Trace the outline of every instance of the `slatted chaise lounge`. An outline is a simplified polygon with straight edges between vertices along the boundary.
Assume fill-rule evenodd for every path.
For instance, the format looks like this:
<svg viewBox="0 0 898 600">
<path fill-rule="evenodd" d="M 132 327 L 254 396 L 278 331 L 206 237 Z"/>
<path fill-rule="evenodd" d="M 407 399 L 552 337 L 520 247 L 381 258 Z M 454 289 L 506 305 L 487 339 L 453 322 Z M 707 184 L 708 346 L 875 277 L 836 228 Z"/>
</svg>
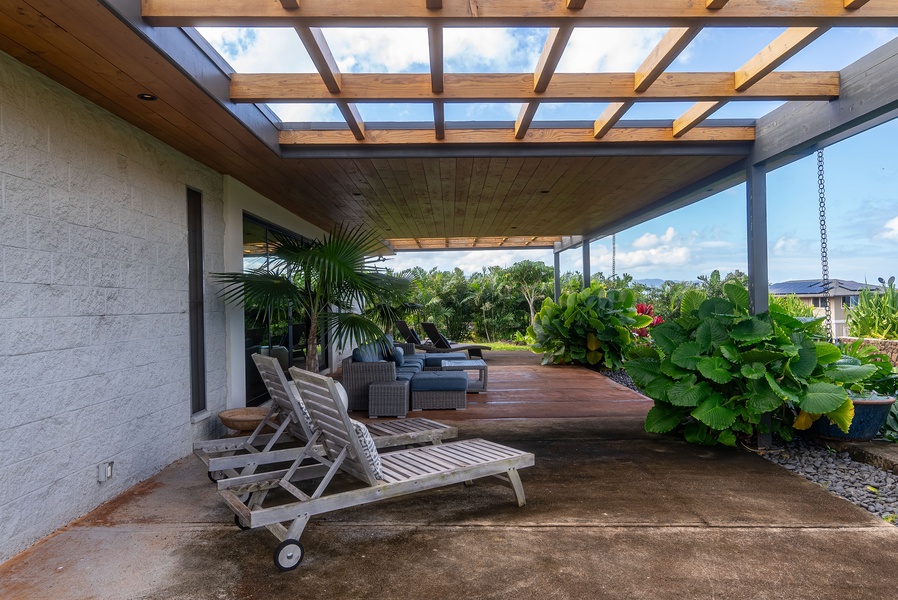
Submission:
<svg viewBox="0 0 898 600">
<path fill-rule="evenodd" d="M 251 474 L 261 465 L 293 462 L 303 453 L 303 447 L 313 434 L 312 425 L 302 399 L 293 382 L 289 382 L 276 358 L 255 354 L 252 357 L 272 398 L 270 410 L 265 418 L 250 436 L 195 442 L 194 453 L 206 464 L 210 477 L 215 480 L 225 477 Z M 440 444 L 442 440 L 457 437 L 457 428 L 423 418 L 414 418 L 398 421 L 382 421 L 369 427 L 375 444 L 378 448 L 424 443 Z M 275 429 L 274 433 L 261 433 L 267 427 Z"/>
<path fill-rule="evenodd" d="M 422 322 L 421 325 L 431 342 L 438 352 L 460 352 L 467 351 L 470 358 L 482 358 L 482 350 L 491 350 L 490 346 L 474 344 L 465 344 L 451 343 L 438 329 L 434 323 L 426 322 Z"/>
<path fill-rule="evenodd" d="M 351 420 L 332 379 L 303 371 L 297 385 L 317 429 L 290 468 L 277 474 L 265 473 L 231 478 L 218 482 L 220 493 L 240 524 L 250 528 L 265 527 L 281 541 L 274 554 L 275 565 L 281 570 L 295 569 L 303 559 L 304 549 L 299 540 L 310 518 L 316 515 L 416 492 L 464 482 L 483 477 L 495 477 L 512 488 L 519 506 L 525 505 L 525 495 L 517 469 L 534 465 L 534 455 L 481 439 L 466 440 L 381 453 L 374 448 L 363 427 Z M 313 492 L 307 494 L 290 483 L 299 471 L 326 469 L 321 482 Z M 355 489 L 327 493 L 332 479 L 339 473 L 350 476 L 362 484 Z M 264 505 L 270 492 L 277 503 Z M 324 451 L 320 454 L 312 449 L 318 443 Z M 285 505 L 283 491 L 293 497 Z M 308 458 L 316 464 L 300 464 Z M 247 493 L 249 497 L 246 502 L 240 501 Z"/>
</svg>

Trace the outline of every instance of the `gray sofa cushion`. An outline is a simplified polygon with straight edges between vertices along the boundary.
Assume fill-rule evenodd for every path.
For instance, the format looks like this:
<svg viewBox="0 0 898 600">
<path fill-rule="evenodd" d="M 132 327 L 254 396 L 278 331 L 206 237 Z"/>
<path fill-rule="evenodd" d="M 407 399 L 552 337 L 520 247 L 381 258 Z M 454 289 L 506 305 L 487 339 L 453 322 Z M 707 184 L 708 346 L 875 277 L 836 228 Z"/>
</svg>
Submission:
<svg viewBox="0 0 898 600">
<path fill-rule="evenodd" d="M 465 371 L 423 371 L 416 374 L 410 381 L 410 389 L 414 391 L 454 391 L 467 390 L 468 379 Z"/>
</svg>

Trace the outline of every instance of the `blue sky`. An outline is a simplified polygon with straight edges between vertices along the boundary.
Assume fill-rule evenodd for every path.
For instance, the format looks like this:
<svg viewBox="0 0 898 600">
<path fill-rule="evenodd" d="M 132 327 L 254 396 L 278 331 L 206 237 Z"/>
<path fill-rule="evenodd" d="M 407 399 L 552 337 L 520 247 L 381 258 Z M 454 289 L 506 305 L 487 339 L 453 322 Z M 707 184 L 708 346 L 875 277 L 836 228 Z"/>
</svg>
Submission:
<svg viewBox="0 0 898 600">
<path fill-rule="evenodd" d="M 898 273 L 898 123 L 892 122 L 826 148 L 829 251 L 831 276 L 862 281 Z M 740 186 L 617 234 L 617 270 L 639 278 L 690 279 L 713 270 L 746 270 L 745 186 Z M 770 282 L 820 277 L 816 158 L 811 156 L 768 174 L 768 231 Z M 548 30 L 544 29 L 446 29 L 444 33 L 445 72 L 533 72 Z M 326 29 L 325 35 L 342 72 L 429 72 L 426 29 Z M 316 72 L 293 29 L 221 29 L 200 30 L 237 72 Z M 557 72 L 633 72 L 663 35 L 664 29 L 575 29 Z M 669 68 L 674 71 L 734 71 L 783 31 L 769 28 L 737 29 L 704 29 Z M 830 30 L 778 70 L 839 70 L 897 35 L 898 30 L 841 28 Z M 458 266 L 469 273 L 491 265 L 509 265 L 524 258 L 552 263 L 551 251 L 498 251 L 400 253 L 386 264 L 397 269 L 413 266 L 448 269 Z M 433 121 L 430 104 L 361 104 L 358 109 L 365 121 Z M 520 104 L 446 104 L 446 120 L 515 120 Z M 327 104 L 269 105 L 283 121 L 342 121 L 335 106 Z M 535 120 L 594 120 L 606 105 L 582 102 L 576 105 L 541 104 Z M 674 119 L 692 103 L 637 103 L 624 119 Z M 758 118 L 780 104 L 776 102 L 730 102 L 711 118 Z M 591 246 L 592 272 L 611 273 L 611 239 L 595 240 Z M 561 254 L 562 270 L 582 270 L 581 252 L 578 248 Z"/>
</svg>

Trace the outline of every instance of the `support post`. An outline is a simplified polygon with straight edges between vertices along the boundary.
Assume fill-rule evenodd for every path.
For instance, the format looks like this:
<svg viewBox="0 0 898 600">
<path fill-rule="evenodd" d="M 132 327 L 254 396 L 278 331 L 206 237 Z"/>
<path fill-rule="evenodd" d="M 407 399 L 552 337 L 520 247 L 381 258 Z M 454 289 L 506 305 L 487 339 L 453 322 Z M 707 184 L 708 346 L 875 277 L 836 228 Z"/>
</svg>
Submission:
<svg viewBox="0 0 898 600">
<path fill-rule="evenodd" d="M 768 286 L 767 221 L 766 168 L 762 165 L 756 165 L 749 159 L 746 164 L 747 237 L 747 250 L 749 297 L 749 313 L 754 315 L 768 310 Z M 772 424 L 771 414 L 767 413 L 762 416 L 761 422 L 767 429 L 767 433 L 759 433 L 756 441 L 758 449 L 769 448 L 772 444 L 771 428 Z"/>
<path fill-rule="evenodd" d="M 769 284 L 768 273 L 767 236 L 766 168 L 761 165 L 754 165 L 749 161 L 746 169 L 747 219 L 747 253 L 749 297 L 749 310 L 752 315 L 764 312 L 768 309 L 768 290 Z"/>
<path fill-rule="evenodd" d="M 590 287 L 590 253 L 589 246 L 590 242 L 588 239 L 584 239 L 582 245 L 583 280 L 583 289 Z"/>
<path fill-rule="evenodd" d="M 554 262 L 554 301 L 557 303 L 560 299 L 561 290 L 560 269 L 560 252 L 553 252 Z"/>
</svg>

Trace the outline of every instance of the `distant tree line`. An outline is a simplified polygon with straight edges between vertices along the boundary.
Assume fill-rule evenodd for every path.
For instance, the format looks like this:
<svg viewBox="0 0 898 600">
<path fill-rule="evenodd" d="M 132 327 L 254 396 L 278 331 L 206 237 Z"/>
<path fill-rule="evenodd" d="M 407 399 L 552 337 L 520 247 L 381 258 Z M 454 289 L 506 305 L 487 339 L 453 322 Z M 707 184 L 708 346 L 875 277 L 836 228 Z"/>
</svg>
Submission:
<svg viewBox="0 0 898 600">
<path fill-rule="evenodd" d="M 467 277 L 459 267 L 451 271 L 427 270 L 419 267 L 397 272 L 387 271 L 411 281 L 408 297 L 391 299 L 389 309 L 385 311 L 384 325 L 388 330 L 390 319 L 403 318 L 413 326 L 425 321 L 434 322 L 448 338 L 457 340 L 506 341 L 524 342 L 526 330 L 544 300 L 554 296 L 553 268 L 541 262 L 526 260 L 507 267 L 490 266 Z M 591 276 L 609 289 L 631 288 L 640 302 L 653 305 L 655 314 L 667 320 L 679 316 L 679 307 L 683 294 L 690 289 L 704 290 L 709 297 L 724 297 L 723 284 L 735 280 L 747 285 L 747 275 L 738 270 L 723 276 L 716 270 L 710 274 L 698 276 L 695 282 L 668 280 L 658 287 L 639 284 L 629 273 L 609 278 L 600 272 Z M 582 289 L 582 274 L 575 271 L 561 274 L 562 292 Z"/>
</svg>

